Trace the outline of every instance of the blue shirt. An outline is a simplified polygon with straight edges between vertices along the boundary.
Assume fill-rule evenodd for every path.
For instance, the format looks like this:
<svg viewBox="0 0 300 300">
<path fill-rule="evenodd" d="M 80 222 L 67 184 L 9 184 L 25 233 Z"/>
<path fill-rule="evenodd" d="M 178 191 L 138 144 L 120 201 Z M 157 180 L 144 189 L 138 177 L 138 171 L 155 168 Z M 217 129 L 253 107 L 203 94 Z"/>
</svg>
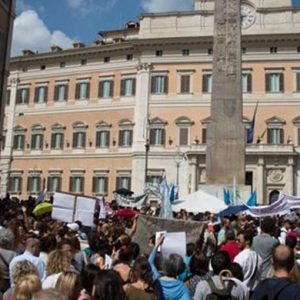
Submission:
<svg viewBox="0 0 300 300">
<path fill-rule="evenodd" d="M 12 271 L 16 264 L 17 263 L 21 261 L 26 260 L 30 262 L 37 268 L 41 281 L 44 281 L 46 277 L 46 267 L 43 261 L 39 258 L 35 256 L 30 252 L 29 251 L 25 251 L 22 255 L 19 255 L 13 258 L 9 265 L 9 271 L 10 275 L 11 285 L 12 287 L 14 285 L 12 279 Z"/>
</svg>

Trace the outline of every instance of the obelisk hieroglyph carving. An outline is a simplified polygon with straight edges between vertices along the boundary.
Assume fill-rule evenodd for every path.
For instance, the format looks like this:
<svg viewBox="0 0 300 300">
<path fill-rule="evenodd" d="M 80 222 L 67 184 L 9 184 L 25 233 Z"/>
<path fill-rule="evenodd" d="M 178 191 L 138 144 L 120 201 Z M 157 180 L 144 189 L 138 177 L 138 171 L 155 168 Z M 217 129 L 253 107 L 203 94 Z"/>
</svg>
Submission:
<svg viewBox="0 0 300 300">
<path fill-rule="evenodd" d="M 215 7 L 213 61 L 213 78 L 211 108 L 211 122 L 208 127 L 207 138 L 206 163 L 207 173 L 207 184 L 214 184 L 231 185 L 235 177 L 237 184 L 245 184 L 245 148 L 244 129 L 242 119 L 242 111 L 243 105 L 241 83 L 241 27 L 240 0 L 215 0 Z"/>
</svg>

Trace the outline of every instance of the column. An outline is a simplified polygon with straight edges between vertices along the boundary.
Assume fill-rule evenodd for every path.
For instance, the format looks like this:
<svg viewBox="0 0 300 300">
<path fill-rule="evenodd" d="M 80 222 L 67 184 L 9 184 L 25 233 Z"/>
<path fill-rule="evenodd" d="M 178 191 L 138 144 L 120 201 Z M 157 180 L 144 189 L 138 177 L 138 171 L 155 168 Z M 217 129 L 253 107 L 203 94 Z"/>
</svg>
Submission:
<svg viewBox="0 0 300 300">
<path fill-rule="evenodd" d="M 294 195 L 294 159 L 293 157 L 289 157 L 287 162 L 286 171 L 286 179 L 285 192 L 289 195 Z"/>
<path fill-rule="evenodd" d="M 265 198 L 264 200 L 265 196 L 264 191 L 265 191 L 264 184 L 265 184 L 264 175 L 264 159 L 263 157 L 259 157 L 258 159 L 256 177 L 256 188 L 258 203 L 260 204 L 264 204 Z"/>
<path fill-rule="evenodd" d="M 190 163 L 190 173 L 191 179 L 190 183 L 191 187 L 191 193 L 192 193 L 198 190 L 198 179 L 197 172 L 198 167 L 197 158 L 195 157 L 193 157 Z"/>
<path fill-rule="evenodd" d="M 133 153 L 135 153 L 132 160 L 132 190 L 134 190 L 136 194 L 140 194 L 143 192 L 145 183 L 145 168 L 146 150 L 145 146 L 147 139 L 148 134 L 147 130 L 149 115 L 149 94 L 151 70 L 152 68 L 151 64 L 144 63 L 137 66 L 136 91 L 134 117 L 134 136 L 132 148 Z M 151 152 L 150 148 L 149 155 Z"/>
<path fill-rule="evenodd" d="M 300 195 L 300 158 L 298 155 L 296 158 L 296 182 L 295 193 L 296 195 Z"/>
<path fill-rule="evenodd" d="M 17 75 L 10 78 L 10 87 L 11 85 L 10 94 L 10 103 L 8 108 L 7 119 L 6 130 L 6 134 L 5 147 L 1 159 L 1 184 L 0 189 L 1 191 L 0 196 L 3 197 L 5 196 L 7 192 L 9 175 L 11 167 L 12 156 L 13 150 L 13 130 L 15 125 L 16 103 L 16 98 L 19 80 Z"/>
</svg>

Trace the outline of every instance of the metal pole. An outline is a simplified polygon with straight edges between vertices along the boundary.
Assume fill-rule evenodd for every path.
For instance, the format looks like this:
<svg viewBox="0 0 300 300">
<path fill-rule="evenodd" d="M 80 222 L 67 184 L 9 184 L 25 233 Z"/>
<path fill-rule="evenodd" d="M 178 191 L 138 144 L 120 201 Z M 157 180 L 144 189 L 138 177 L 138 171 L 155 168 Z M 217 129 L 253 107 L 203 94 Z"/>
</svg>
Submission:
<svg viewBox="0 0 300 300">
<path fill-rule="evenodd" d="M 178 162 L 176 162 L 177 171 L 176 184 L 178 187 L 179 183 L 179 171 L 180 163 Z"/>
<path fill-rule="evenodd" d="M 148 139 L 146 140 L 145 149 L 145 168 L 144 183 L 144 189 L 146 189 L 147 182 L 148 172 L 148 155 L 150 147 L 150 145 Z"/>
</svg>

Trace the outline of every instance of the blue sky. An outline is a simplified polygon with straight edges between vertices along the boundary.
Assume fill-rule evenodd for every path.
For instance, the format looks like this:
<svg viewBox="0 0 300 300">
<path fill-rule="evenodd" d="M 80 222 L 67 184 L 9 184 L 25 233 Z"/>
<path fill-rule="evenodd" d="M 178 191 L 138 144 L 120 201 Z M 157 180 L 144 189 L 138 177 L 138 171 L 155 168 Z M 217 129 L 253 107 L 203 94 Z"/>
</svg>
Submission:
<svg viewBox="0 0 300 300">
<path fill-rule="evenodd" d="M 40 51 L 40 52 L 49 50 L 50 46 L 54 44 L 58 44 L 64 48 L 69 48 L 75 40 L 90 44 L 99 37 L 97 33 L 102 30 L 121 29 L 128 20 L 138 20 L 140 14 L 146 12 L 156 12 L 167 11 L 188 10 L 192 9 L 194 0 L 17 0 L 17 16 L 15 22 L 12 54 L 16 55 L 20 54 L 21 50 L 27 48 Z M 294 0 L 294 5 L 300 5 L 300 0 Z"/>
</svg>

